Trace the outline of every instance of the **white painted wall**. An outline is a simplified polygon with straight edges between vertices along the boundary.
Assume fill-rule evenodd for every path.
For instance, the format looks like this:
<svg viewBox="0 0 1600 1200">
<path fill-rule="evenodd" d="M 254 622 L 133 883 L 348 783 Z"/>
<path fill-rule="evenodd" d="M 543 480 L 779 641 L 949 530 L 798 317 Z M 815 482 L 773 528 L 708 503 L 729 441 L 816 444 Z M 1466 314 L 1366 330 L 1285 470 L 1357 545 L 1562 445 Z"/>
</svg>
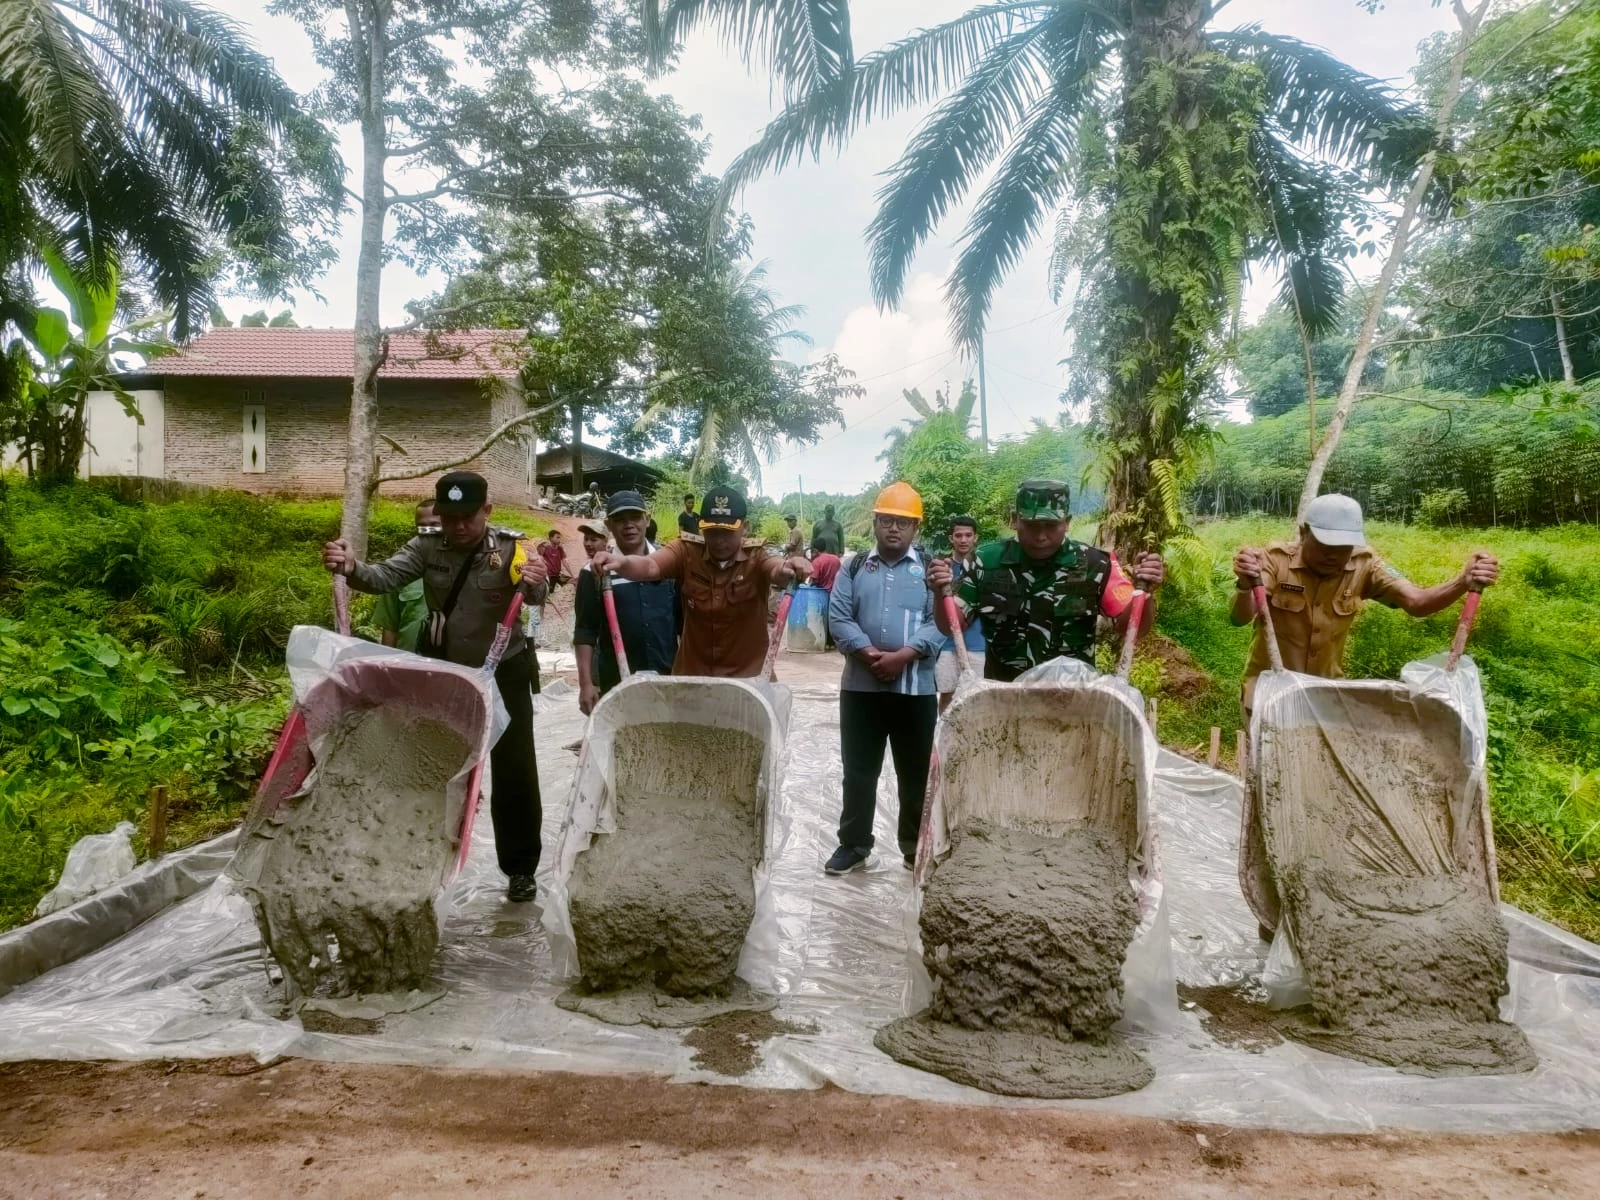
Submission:
<svg viewBox="0 0 1600 1200">
<path fill-rule="evenodd" d="M 152 478 L 164 478 L 164 393 L 159 390 L 139 390 L 131 392 L 143 421 L 142 425 L 126 412 L 117 396 L 107 391 L 90 392 L 86 406 L 87 443 L 80 469 L 81 477 L 106 476 L 140 476 Z"/>
</svg>

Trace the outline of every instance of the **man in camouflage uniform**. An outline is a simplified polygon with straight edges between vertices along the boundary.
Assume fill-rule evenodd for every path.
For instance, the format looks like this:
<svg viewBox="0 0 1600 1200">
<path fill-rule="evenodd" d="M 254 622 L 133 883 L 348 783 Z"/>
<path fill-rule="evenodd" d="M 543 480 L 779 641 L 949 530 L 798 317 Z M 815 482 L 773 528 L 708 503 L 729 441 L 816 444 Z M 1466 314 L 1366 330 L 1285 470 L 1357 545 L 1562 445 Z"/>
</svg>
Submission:
<svg viewBox="0 0 1600 1200">
<path fill-rule="evenodd" d="M 536 605 L 547 595 L 547 568 L 542 558 L 525 550 L 518 532 L 488 525 L 487 480 L 471 471 L 454 471 L 439 477 L 434 506 L 442 528 L 439 535 L 413 538 L 382 563 L 362 563 L 343 539 L 324 544 L 322 558 L 328 570 L 346 575 L 354 590 L 383 594 L 421 578 L 428 612 L 418 643 L 418 653 L 468 666 L 481 666 L 517 587 Z M 511 723 L 491 750 L 491 812 L 499 866 L 509 878 L 508 899 L 519 902 L 535 899 L 535 873 L 540 859 L 542 808 L 535 756 L 532 697 L 539 689 L 536 658 L 517 622 L 495 677 Z"/>
<path fill-rule="evenodd" d="M 1119 618 L 1127 612 L 1134 588 L 1112 553 L 1068 539 L 1070 489 L 1057 480 L 1030 480 L 1019 486 L 1011 521 L 1016 537 L 978 547 L 976 568 L 964 574 L 955 589 L 962 621 L 981 619 L 987 641 L 984 678 L 1008 683 L 1032 667 L 1064 655 L 1093 663 L 1098 617 Z M 1165 579 L 1164 563 L 1158 553 L 1140 553 L 1134 564 L 1134 580 L 1151 591 Z M 937 590 L 950 586 L 954 577 L 948 560 L 931 564 L 927 582 Z M 935 610 L 941 631 L 951 634 L 943 604 Z"/>
</svg>

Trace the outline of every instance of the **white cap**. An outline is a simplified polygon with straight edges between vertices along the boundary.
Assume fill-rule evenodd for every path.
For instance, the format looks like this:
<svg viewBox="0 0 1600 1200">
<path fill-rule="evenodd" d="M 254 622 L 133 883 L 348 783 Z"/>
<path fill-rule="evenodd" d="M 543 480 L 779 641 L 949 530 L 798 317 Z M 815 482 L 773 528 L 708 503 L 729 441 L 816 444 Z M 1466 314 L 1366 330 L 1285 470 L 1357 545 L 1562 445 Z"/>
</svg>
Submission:
<svg viewBox="0 0 1600 1200">
<path fill-rule="evenodd" d="M 1358 502 L 1352 498 L 1341 494 L 1327 494 L 1316 498 L 1305 509 L 1301 524 L 1308 526 L 1313 537 L 1322 545 L 1334 547 L 1360 547 L 1365 545 L 1362 510 Z"/>
</svg>

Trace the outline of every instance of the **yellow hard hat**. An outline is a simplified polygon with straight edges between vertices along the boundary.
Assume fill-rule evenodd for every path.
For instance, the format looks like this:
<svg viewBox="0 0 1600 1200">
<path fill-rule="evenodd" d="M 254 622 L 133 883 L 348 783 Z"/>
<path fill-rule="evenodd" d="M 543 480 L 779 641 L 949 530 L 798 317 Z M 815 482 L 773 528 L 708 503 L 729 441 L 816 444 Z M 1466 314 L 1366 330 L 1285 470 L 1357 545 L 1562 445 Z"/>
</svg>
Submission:
<svg viewBox="0 0 1600 1200">
<path fill-rule="evenodd" d="M 874 503 L 873 510 L 875 514 L 908 517 L 921 521 L 924 514 L 923 504 L 919 493 L 908 484 L 903 482 L 896 482 L 884 488 L 878 495 Z"/>
</svg>

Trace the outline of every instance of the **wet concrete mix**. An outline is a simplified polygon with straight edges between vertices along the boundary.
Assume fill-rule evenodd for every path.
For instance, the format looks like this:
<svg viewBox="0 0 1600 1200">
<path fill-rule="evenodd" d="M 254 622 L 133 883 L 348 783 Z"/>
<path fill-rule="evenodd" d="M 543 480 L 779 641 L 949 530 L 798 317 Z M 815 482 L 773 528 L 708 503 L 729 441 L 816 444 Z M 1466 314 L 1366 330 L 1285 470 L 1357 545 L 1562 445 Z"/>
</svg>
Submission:
<svg viewBox="0 0 1600 1200">
<path fill-rule="evenodd" d="M 292 996 L 340 997 L 417 988 L 426 980 L 437 947 L 438 929 L 433 904 L 453 846 L 445 828 L 446 784 L 466 763 L 471 748 L 457 732 L 436 722 L 377 707 L 351 713 L 332 735 L 317 768 L 312 791 L 291 810 L 264 857 L 258 874 L 242 888 L 253 906 L 264 941 L 286 975 Z"/>
<path fill-rule="evenodd" d="M 1279 1017 L 1278 1026 L 1287 1036 L 1341 1055 L 1422 1075 L 1506 1074 L 1532 1070 L 1538 1059 L 1519 1027 L 1499 1019 L 1498 1003 L 1507 990 L 1507 934 L 1493 902 L 1479 890 L 1456 875 L 1402 875 L 1334 869 L 1316 864 L 1287 872 L 1280 885 L 1312 997 L 1311 1010 L 1299 1009 Z"/>
<path fill-rule="evenodd" d="M 615 1024 L 690 1025 L 733 1011 L 771 1008 L 776 1000 L 753 992 L 734 976 L 755 909 L 754 870 L 762 855 L 762 832 L 756 816 L 764 744 L 758 738 L 742 731 L 685 723 L 659 722 L 625 726 L 617 731 L 614 753 L 615 833 L 600 835 L 576 861 L 569 886 L 572 922 L 582 976 L 556 1003 Z"/>
<path fill-rule="evenodd" d="M 957 833 L 950 856 L 937 866 L 925 892 L 920 919 L 924 961 L 934 982 L 934 999 L 925 1011 L 883 1027 L 874 1040 L 879 1049 L 902 1062 L 993 1093 L 1044 1098 L 1096 1098 L 1137 1090 L 1153 1079 L 1152 1067 L 1111 1031 L 1122 1015 L 1122 967 L 1139 918 L 1128 876 L 1128 855 L 1112 837 L 1086 825 L 1054 838 L 973 821 Z"/>
</svg>

